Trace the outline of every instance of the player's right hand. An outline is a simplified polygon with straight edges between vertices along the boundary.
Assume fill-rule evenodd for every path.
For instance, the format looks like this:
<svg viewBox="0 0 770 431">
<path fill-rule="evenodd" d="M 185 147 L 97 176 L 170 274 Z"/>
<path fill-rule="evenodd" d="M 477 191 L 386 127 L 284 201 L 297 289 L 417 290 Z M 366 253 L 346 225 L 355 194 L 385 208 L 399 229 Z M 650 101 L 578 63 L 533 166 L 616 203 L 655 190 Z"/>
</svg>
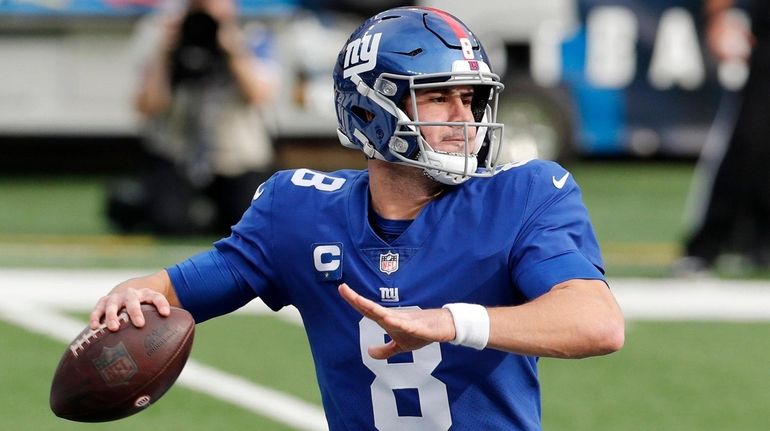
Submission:
<svg viewBox="0 0 770 431">
<path fill-rule="evenodd" d="M 145 303 L 152 304 L 157 308 L 160 315 L 167 317 L 170 313 L 170 302 L 163 293 L 165 287 L 157 285 L 159 273 L 151 276 L 130 279 L 118 285 L 107 295 L 99 299 L 90 315 L 90 328 L 97 329 L 103 322 L 110 331 L 116 331 L 120 328 L 119 313 L 125 308 L 131 322 L 137 327 L 142 327 L 145 323 L 145 319 L 141 309 L 141 304 Z"/>
</svg>

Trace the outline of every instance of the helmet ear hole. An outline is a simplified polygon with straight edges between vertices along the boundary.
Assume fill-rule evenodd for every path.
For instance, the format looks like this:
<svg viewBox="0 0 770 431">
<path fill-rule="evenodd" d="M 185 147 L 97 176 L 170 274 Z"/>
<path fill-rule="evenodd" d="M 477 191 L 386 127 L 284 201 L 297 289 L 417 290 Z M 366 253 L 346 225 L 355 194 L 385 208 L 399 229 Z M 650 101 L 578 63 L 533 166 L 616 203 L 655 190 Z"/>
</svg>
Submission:
<svg viewBox="0 0 770 431">
<path fill-rule="evenodd" d="M 371 122 L 375 118 L 375 114 L 359 106 L 355 106 L 351 108 L 351 112 L 357 117 L 361 120 L 367 123 Z"/>
<path fill-rule="evenodd" d="M 476 86 L 471 104 L 471 107 L 474 119 L 477 122 L 481 122 L 484 116 L 488 102 L 489 103 L 491 92 L 491 87 L 484 85 Z"/>
</svg>

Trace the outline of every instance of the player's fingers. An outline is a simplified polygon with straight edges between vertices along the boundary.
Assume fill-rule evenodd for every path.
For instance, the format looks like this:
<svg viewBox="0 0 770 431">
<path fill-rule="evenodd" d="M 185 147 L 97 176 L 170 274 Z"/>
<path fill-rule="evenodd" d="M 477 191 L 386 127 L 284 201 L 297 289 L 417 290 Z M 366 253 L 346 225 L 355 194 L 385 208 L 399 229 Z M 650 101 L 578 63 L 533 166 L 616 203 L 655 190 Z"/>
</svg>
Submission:
<svg viewBox="0 0 770 431">
<path fill-rule="evenodd" d="M 374 359 L 382 360 L 387 359 L 399 353 L 403 353 L 403 349 L 395 342 L 392 340 L 387 343 L 383 345 L 376 346 L 372 346 L 368 348 L 368 354 Z"/>
<path fill-rule="evenodd" d="M 387 309 L 366 298 L 363 297 L 352 290 L 346 283 L 342 283 L 339 287 L 339 292 L 347 302 L 365 316 L 379 323 L 389 313 Z"/>
<path fill-rule="evenodd" d="M 105 303 L 108 297 L 101 297 L 97 302 L 95 306 L 90 315 L 90 329 L 96 329 L 100 326 L 101 322 L 102 316 L 104 316 L 105 308 Z"/>
<path fill-rule="evenodd" d="M 169 316 L 171 311 L 169 301 L 165 296 L 158 292 L 146 288 L 141 290 L 140 295 L 140 303 L 149 303 L 155 306 L 158 311 L 160 315 L 165 317 Z"/>
<path fill-rule="evenodd" d="M 375 302 L 365 298 L 357 293 L 346 284 L 344 282 L 340 287 L 341 292 L 343 293 L 343 297 L 354 307 L 369 317 L 374 316 L 382 316 L 386 314 L 387 310 Z"/>
<path fill-rule="evenodd" d="M 138 300 L 132 300 L 130 301 L 126 301 L 125 306 L 126 311 L 132 323 L 138 328 L 144 327 L 145 322 L 145 318 L 143 312 L 141 308 L 141 302 Z"/>
<path fill-rule="evenodd" d="M 346 283 L 339 284 L 338 290 L 339 294 L 354 308 L 361 313 L 365 315 L 365 310 L 359 302 L 360 295 L 359 295 L 349 287 Z"/>
<path fill-rule="evenodd" d="M 170 305 L 166 297 L 160 294 L 154 296 L 152 302 L 158 310 L 159 314 L 162 316 L 167 317 L 171 314 L 171 310 Z"/>
<path fill-rule="evenodd" d="M 355 299 L 357 295 L 346 283 L 341 283 L 338 287 L 338 292 L 346 301 L 352 305 L 354 305 Z"/>
<path fill-rule="evenodd" d="M 104 316 L 104 320 L 106 325 L 109 330 L 114 332 L 118 330 L 120 325 L 118 317 L 119 304 L 115 297 L 118 295 L 110 295 L 106 301 L 105 305 Z"/>
</svg>

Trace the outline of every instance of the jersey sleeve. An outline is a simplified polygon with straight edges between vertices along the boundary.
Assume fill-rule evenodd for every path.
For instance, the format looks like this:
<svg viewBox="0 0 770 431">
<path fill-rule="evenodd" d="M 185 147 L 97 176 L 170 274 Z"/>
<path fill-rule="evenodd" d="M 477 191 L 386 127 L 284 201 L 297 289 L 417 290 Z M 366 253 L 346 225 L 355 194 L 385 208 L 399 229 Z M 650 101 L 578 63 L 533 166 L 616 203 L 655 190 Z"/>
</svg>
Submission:
<svg viewBox="0 0 770 431">
<path fill-rule="evenodd" d="M 258 296 L 272 309 L 277 310 L 287 304 L 281 293 L 275 288 L 273 266 L 273 223 L 272 208 L 274 176 L 258 187 L 250 206 L 241 219 L 233 228 L 230 236 L 215 243 L 213 249 L 190 258 L 167 269 L 176 293 L 183 307 L 192 313 L 197 322 L 233 311 Z"/>
<path fill-rule="evenodd" d="M 278 173 L 259 186 L 249 207 L 241 219 L 232 229 L 230 236 L 215 243 L 215 248 L 222 254 L 224 258 L 244 280 L 247 285 L 273 310 L 277 310 L 288 304 L 284 294 L 277 287 L 276 279 L 275 232 L 275 215 L 273 210 Z"/>
<path fill-rule="evenodd" d="M 549 291 L 554 285 L 570 279 L 604 279 L 604 270 L 599 246 L 586 208 L 583 203 L 580 189 L 570 173 L 556 163 L 548 162 L 538 166 L 531 179 L 521 228 L 515 242 L 511 255 L 512 279 L 527 299 L 531 300 Z"/>
<path fill-rule="evenodd" d="M 274 176 L 259 186 L 249 207 L 239 222 L 233 228 L 230 236 L 215 243 L 213 249 L 199 254 L 167 269 L 176 293 L 183 307 L 194 316 L 197 323 L 236 310 L 258 296 L 272 309 L 277 310 L 286 304 L 281 292 L 274 288 L 274 274 L 272 270 L 273 228 L 272 205 Z"/>
<path fill-rule="evenodd" d="M 211 250 L 201 253 L 167 269 L 170 278 L 176 294 L 183 308 L 190 312 L 197 323 L 234 311 L 247 303 L 257 295 L 249 288 L 243 279 L 227 262 L 219 251 L 215 249 Z"/>
</svg>

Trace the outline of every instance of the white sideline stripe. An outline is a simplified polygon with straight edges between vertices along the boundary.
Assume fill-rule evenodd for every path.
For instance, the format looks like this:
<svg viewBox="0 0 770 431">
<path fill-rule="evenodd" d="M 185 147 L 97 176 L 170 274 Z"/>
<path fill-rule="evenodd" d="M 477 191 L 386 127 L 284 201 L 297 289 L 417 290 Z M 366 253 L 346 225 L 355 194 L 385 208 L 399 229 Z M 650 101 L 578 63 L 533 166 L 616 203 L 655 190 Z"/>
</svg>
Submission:
<svg viewBox="0 0 770 431">
<path fill-rule="evenodd" d="M 33 300 L 34 302 L 48 305 L 52 308 L 70 311 L 86 311 L 91 309 L 99 298 L 107 293 L 112 287 L 125 280 L 149 274 L 154 271 L 129 270 L 81 269 L 70 270 L 66 269 L 0 269 L 0 292 L 5 295 Z M 293 307 L 285 307 L 276 313 L 267 307 L 261 300 L 257 299 L 237 311 L 239 313 L 262 314 L 270 314 L 292 323 L 302 324 L 299 312 Z"/>
<path fill-rule="evenodd" d="M 645 279 L 621 278 L 608 281 L 627 319 L 634 320 L 717 320 L 740 321 L 770 321 L 770 281 L 703 279 Z M 77 311 L 88 311 L 99 298 L 115 285 L 127 279 L 150 273 L 151 271 L 104 270 L 0 269 L 0 292 L 5 300 L 22 299 L 46 305 L 50 308 Z M 288 321 L 300 324 L 302 320 L 294 307 L 286 307 L 275 314 L 258 299 L 237 311 L 256 314 L 270 313 Z"/>
<path fill-rule="evenodd" d="M 689 280 L 685 279 L 617 279 L 608 281 L 627 320 L 655 320 L 734 321 L 738 322 L 763 321 L 770 321 L 770 281 L 702 279 Z"/>
<path fill-rule="evenodd" d="M 65 343 L 70 343 L 84 328 L 86 324 L 68 316 L 61 314 L 42 304 L 18 298 L 11 298 L 6 301 L 0 301 L 0 319 L 25 329 Z"/>
</svg>

